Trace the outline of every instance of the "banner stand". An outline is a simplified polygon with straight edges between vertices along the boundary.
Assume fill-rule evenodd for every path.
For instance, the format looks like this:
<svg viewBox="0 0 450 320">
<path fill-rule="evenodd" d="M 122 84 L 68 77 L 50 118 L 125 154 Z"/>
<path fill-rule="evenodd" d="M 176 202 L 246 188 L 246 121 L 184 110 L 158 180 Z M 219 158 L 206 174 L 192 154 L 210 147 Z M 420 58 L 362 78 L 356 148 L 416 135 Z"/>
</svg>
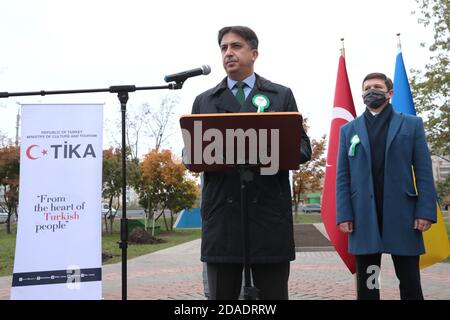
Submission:
<svg viewBox="0 0 450 320">
<path fill-rule="evenodd" d="M 97 89 L 62 90 L 54 91 L 50 91 L 18 92 L 13 93 L 5 92 L 0 92 L 0 98 L 5 98 L 21 96 L 33 96 L 38 95 L 42 96 L 49 95 L 67 94 L 88 93 L 97 93 L 102 92 L 117 93 L 117 95 L 121 105 L 121 129 L 122 140 L 121 153 L 122 157 L 121 161 L 122 167 L 122 206 L 121 229 L 121 241 L 118 243 L 122 253 L 122 300 L 127 300 L 127 258 L 128 236 L 128 220 L 126 214 L 126 105 L 129 97 L 129 93 L 141 90 L 152 90 L 169 89 L 174 90 L 182 88 L 185 79 L 170 83 L 169 83 L 168 85 L 158 86 L 137 87 L 134 85 L 130 85 L 110 86 L 109 88 Z"/>
</svg>

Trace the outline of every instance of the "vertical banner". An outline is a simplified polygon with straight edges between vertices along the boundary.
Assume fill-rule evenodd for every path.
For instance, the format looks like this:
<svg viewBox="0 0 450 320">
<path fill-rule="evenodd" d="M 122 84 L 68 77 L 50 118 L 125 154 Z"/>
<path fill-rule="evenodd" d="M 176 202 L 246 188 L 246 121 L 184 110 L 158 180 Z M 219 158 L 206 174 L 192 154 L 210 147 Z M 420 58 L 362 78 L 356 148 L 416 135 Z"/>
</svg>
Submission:
<svg viewBox="0 0 450 320">
<path fill-rule="evenodd" d="M 11 299 L 101 299 L 102 292 L 101 273 L 102 264 L 101 255 L 101 196 L 102 174 L 102 138 L 103 104 L 76 104 L 58 105 L 28 104 L 22 106 L 22 119 L 20 163 L 19 215 L 11 295 Z"/>
</svg>

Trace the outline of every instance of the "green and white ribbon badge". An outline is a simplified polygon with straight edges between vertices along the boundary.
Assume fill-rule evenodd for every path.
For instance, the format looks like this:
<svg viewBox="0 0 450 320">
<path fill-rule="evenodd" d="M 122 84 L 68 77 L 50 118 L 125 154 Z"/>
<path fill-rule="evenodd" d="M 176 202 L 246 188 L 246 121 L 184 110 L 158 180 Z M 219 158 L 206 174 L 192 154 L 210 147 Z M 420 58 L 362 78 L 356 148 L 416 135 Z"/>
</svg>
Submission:
<svg viewBox="0 0 450 320">
<path fill-rule="evenodd" d="M 256 94 L 258 95 L 253 96 L 252 101 L 253 105 L 257 108 L 257 112 L 263 112 L 269 107 L 270 103 L 270 102 L 267 96 L 260 94 Z"/>
<path fill-rule="evenodd" d="M 350 140 L 351 144 L 349 151 L 349 155 L 350 157 L 354 157 L 355 153 L 356 145 L 360 143 L 361 142 L 358 136 L 358 135 L 355 134 Z"/>
</svg>

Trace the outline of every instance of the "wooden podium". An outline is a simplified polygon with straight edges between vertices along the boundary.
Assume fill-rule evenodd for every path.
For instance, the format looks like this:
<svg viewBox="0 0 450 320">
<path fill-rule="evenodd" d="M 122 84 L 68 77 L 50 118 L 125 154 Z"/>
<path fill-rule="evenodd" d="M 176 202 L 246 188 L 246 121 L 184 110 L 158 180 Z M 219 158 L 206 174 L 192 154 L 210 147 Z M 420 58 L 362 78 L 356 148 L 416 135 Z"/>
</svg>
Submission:
<svg viewBox="0 0 450 320">
<path fill-rule="evenodd" d="M 256 300 L 258 296 L 258 289 L 251 284 L 250 269 L 250 254 L 249 223 L 247 203 L 247 187 L 249 182 L 253 180 L 255 166 L 260 168 L 260 174 L 264 174 L 265 169 L 269 170 L 275 163 L 266 163 L 270 153 L 270 159 L 277 162 L 276 168 L 269 173 L 274 175 L 280 170 L 297 170 L 300 163 L 301 138 L 303 133 L 302 116 L 300 112 L 268 112 L 266 113 L 234 113 L 185 115 L 180 118 L 180 122 L 184 142 L 183 161 L 187 169 L 194 172 L 200 172 L 230 170 L 237 170 L 240 175 L 241 208 L 243 229 L 244 292 L 244 300 Z"/>
<path fill-rule="evenodd" d="M 214 129 L 219 131 L 224 139 L 222 153 L 226 156 L 226 130 L 237 130 L 241 129 L 245 132 L 250 129 L 259 133 L 263 130 L 270 132 L 275 129 L 279 131 L 279 170 L 297 170 L 300 162 L 300 154 L 301 136 L 303 132 L 303 119 L 301 113 L 297 112 L 268 112 L 266 113 L 233 113 L 211 114 L 201 114 L 185 115 L 180 118 L 180 122 L 185 146 L 183 160 L 186 167 L 191 171 L 196 172 L 224 170 L 235 167 L 239 164 L 244 164 L 233 161 L 227 164 L 227 159 L 223 159 L 222 163 L 206 163 L 202 157 L 195 159 L 195 148 L 203 154 L 204 148 L 213 142 L 204 140 L 205 134 L 209 129 Z M 268 134 L 268 143 L 267 147 L 269 150 L 274 149 L 270 142 Z M 248 150 L 249 146 L 247 141 L 245 148 L 245 154 L 249 154 Z M 186 154 L 190 157 L 190 161 L 186 161 Z M 196 133 L 195 128 L 200 129 Z M 258 165 L 264 167 L 265 165 L 260 164 Z"/>
</svg>

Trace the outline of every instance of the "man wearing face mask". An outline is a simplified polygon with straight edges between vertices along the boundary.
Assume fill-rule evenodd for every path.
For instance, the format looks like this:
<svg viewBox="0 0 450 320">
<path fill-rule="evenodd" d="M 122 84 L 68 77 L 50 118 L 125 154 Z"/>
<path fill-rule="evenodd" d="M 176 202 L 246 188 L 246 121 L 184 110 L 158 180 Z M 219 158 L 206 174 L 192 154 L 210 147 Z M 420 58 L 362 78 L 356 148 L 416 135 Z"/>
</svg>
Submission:
<svg viewBox="0 0 450 320">
<path fill-rule="evenodd" d="M 382 73 L 372 73 L 363 78 L 363 100 L 367 108 L 365 113 L 341 128 L 336 180 L 337 224 L 342 231 L 349 234 L 349 253 L 356 256 L 357 296 L 358 300 L 378 300 L 380 296 L 378 279 L 382 253 L 392 254 L 396 275 L 399 281 L 401 299 L 423 299 L 420 279 L 419 258 L 425 251 L 422 234 L 436 221 L 436 194 L 433 181 L 430 153 L 427 146 L 422 119 L 418 117 L 395 112 L 389 101 L 394 94 L 392 81 Z"/>
</svg>

